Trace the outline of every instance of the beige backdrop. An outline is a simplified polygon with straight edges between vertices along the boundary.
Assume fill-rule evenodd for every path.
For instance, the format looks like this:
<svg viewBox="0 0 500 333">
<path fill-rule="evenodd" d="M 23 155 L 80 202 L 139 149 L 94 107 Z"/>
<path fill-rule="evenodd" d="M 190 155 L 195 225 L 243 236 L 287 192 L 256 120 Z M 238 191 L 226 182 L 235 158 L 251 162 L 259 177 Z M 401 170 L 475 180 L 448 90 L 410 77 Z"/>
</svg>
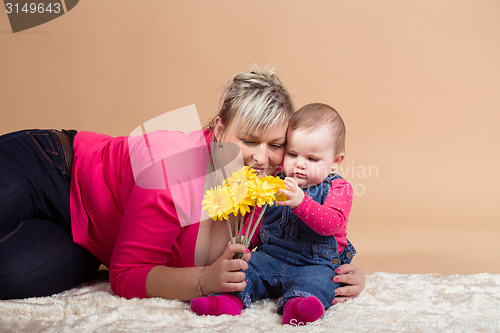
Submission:
<svg viewBox="0 0 500 333">
<path fill-rule="evenodd" d="M 344 176 L 355 185 L 356 195 L 348 232 L 359 253 L 354 262 L 367 271 L 461 273 L 500 273 L 500 211 L 499 207 L 500 169 L 498 124 L 500 120 L 500 2 L 496 0 L 442 0 L 312 1 L 268 0 L 249 1 L 85 0 L 60 18 L 30 30 L 12 34 L 6 14 L 0 11 L 0 133 L 26 128 L 72 128 L 102 132 L 114 135 L 126 135 L 139 124 L 167 111 L 195 103 L 205 125 L 216 112 L 220 86 L 233 74 L 254 65 L 274 65 L 291 92 L 297 106 L 316 101 L 330 104 L 341 112 L 348 127 L 347 157 L 343 167 Z"/>
</svg>

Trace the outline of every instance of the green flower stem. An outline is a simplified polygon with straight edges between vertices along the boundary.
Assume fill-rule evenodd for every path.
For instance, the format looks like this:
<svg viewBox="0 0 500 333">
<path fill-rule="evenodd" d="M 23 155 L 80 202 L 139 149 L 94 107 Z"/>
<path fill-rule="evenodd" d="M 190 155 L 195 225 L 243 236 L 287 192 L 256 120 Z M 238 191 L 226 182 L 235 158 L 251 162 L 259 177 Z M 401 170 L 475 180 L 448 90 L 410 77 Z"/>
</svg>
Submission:
<svg viewBox="0 0 500 333">
<path fill-rule="evenodd" d="M 255 224 L 249 237 L 249 238 L 246 239 L 244 244 L 246 248 L 247 247 L 249 246 L 250 241 L 252 238 L 260 222 L 261 221 L 265 211 L 268 206 L 267 202 L 263 207 L 262 211 L 261 211 Z"/>
<path fill-rule="evenodd" d="M 239 219 L 240 225 L 238 236 L 238 242 L 242 243 L 242 237 L 244 221 L 244 216 L 242 215 L 240 215 L 240 221 Z"/>
<path fill-rule="evenodd" d="M 229 217 L 226 221 L 228 226 L 228 228 L 230 239 L 232 244 L 234 244 L 233 234 L 232 233 L 232 229 L 230 224 Z"/>
<path fill-rule="evenodd" d="M 244 216 L 241 216 L 240 223 L 241 223 L 239 239 L 241 240 L 241 244 L 250 243 L 247 240 L 248 237 L 250 232 L 251 226 L 254 216 L 255 211 L 255 207 L 254 205 L 249 223 L 249 224 L 245 233 L 244 238 L 243 235 Z M 243 253 L 236 253 L 234 257 L 236 259 L 242 259 L 244 255 Z M 248 247 L 248 245 L 245 246 Z"/>
<path fill-rule="evenodd" d="M 236 229 L 235 233 L 236 243 L 239 244 L 243 244 L 243 242 L 241 238 L 243 225 L 244 217 L 241 215 L 237 215 L 239 216 L 236 216 L 237 221 L 236 222 Z M 232 257 L 235 259 L 242 259 L 244 255 L 243 253 L 237 253 Z"/>
<path fill-rule="evenodd" d="M 238 215 L 235 215 L 235 235 L 236 241 L 235 241 L 237 244 L 240 243 L 238 239 L 239 227 L 239 220 L 240 220 Z"/>
</svg>

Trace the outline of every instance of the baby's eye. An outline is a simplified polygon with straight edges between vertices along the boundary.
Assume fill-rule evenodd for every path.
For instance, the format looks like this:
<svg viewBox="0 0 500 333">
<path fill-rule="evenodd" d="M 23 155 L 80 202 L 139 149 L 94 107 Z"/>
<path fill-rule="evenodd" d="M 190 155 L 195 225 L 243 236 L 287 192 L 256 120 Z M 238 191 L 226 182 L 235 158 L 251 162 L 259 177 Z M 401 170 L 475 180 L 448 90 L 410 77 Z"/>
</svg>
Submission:
<svg viewBox="0 0 500 333">
<path fill-rule="evenodd" d="M 288 153 L 288 157 L 289 156 L 294 158 L 297 157 L 297 154 L 293 153 Z"/>
<path fill-rule="evenodd" d="M 320 160 L 316 158 L 311 158 L 313 157 L 309 158 L 309 161 L 314 162 L 316 162 Z"/>
</svg>

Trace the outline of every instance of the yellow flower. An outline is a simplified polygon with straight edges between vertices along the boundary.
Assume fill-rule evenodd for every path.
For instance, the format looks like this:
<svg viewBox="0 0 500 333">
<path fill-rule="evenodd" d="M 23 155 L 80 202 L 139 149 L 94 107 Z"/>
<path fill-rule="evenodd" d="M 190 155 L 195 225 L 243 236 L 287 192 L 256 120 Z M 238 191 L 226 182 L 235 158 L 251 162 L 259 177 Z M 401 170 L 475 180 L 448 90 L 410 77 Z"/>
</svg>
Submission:
<svg viewBox="0 0 500 333">
<path fill-rule="evenodd" d="M 286 194 L 280 192 L 276 194 L 276 201 L 284 201 L 288 200 L 288 198 Z"/>
<path fill-rule="evenodd" d="M 288 199 L 288 197 L 284 194 L 280 192 L 279 193 L 279 189 L 286 189 L 286 187 L 282 179 L 278 177 L 271 176 L 267 176 L 262 179 L 266 181 L 273 186 L 275 192 L 276 200 L 279 201 L 284 201 Z"/>
<path fill-rule="evenodd" d="M 279 189 L 286 188 L 283 182 L 280 178 L 269 176 L 262 178 L 257 177 L 257 173 L 246 165 L 244 168 L 232 173 L 231 177 L 225 179 L 222 186 L 217 186 L 207 191 L 202 202 L 203 208 L 213 220 L 227 220 L 230 214 L 238 215 L 239 214 L 243 216 L 251 210 L 250 207 L 255 205 L 262 207 L 265 203 L 272 205 L 277 200 L 287 200 L 287 196 L 279 192 Z"/>
<path fill-rule="evenodd" d="M 241 183 L 249 181 L 249 180 L 257 178 L 257 173 L 256 171 L 251 169 L 250 170 L 248 166 L 246 166 L 241 169 L 232 173 L 231 177 L 226 178 L 223 182 L 224 185 L 230 185 L 234 183 Z"/>
<path fill-rule="evenodd" d="M 262 207 L 266 203 L 272 205 L 275 200 L 275 189 L 273 185 L 269 183 L 265 179 L 257 178 L 249 181 L 248 185 L 250 194 L 249 193 L 250 198 L 256 200 L 256 206 Z"/>
<path fill-rule="evenodd" d="M 202 202 L 203 210 L 207 210 L 208 216 L 214 220 L 214 221 L 218 219 L 223 220 L 227 220 L 229 214 L 233 213 L 233 207 L 231 197 L 227 187 L 225 186 L 215 186 L 217 187 L 206 191 L 204 198 Z"/>
<path fill-rule="evenodd" d="M 262 179 L 262 180 L 268 182 L 275 190 L 275 192 L 279 192 L 277 191 L 281 188 L 286 188 L 284 184 L 283 180 L 277 177 L 271 176 L 267 176 L 263 178 Z"/>
<path fill-rule="evenodd" d="M 248 197 L 248 189 L 247 182 L 232 182 L 229 186 L 229 191 L 232 197 L 232 201 L 235 215 L 239 213 L 243 216 L 248 212 L 250 212 L 250 207 L 248 207 L 253 205 L 253 200 Z"/>
<path fill-rule="evenodd" d="M 245 170 L 246 178 L 249 180 L 258 178 L 257 177 L 258 172 L 254 170 L 247 166 L 245 166 L 242 170 L 244 169 Z"/>
</svg>

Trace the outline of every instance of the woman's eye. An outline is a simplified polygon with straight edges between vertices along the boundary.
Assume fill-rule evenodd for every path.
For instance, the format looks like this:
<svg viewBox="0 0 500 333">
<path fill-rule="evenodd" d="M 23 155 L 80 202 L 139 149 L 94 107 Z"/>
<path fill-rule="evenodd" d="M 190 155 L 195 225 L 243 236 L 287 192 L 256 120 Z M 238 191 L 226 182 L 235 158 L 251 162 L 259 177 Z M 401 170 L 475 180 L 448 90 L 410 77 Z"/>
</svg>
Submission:
<svg viewBox="0 0 500 333">
<path fill-rule="evenodd" d="M 276 149 L 282 149 L 283 147 L 283 145 L 277 144 L 273 144 L 272 143 L 271 148 Z"/>
<path fill-rule="evenodd" d="M 246 140 L 242 139 L 242 140 L 245 144 L 250 145 L 255 144 L 255 142 L 250 140 Z"/>
</svg>

